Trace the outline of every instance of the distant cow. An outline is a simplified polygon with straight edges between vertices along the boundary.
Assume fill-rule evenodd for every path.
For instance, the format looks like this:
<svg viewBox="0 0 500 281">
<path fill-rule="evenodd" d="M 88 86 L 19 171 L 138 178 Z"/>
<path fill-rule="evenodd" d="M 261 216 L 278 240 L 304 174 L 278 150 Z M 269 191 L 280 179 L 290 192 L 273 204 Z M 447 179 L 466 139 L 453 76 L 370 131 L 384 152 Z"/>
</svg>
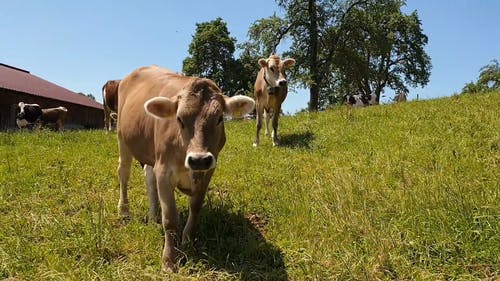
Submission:
<svg viewBox="0 0 500 281">
<path fill-rule="evenodd" d="M 350 105 L 354 107 L 364 107 L 370 105 L 376 105 L 378 104 L 376 94 L 372 93 L 368 95 L 363 94 L 351 95 L 346 95 L 344 98 L 344 104 Z"/>
<path fill-rule="evenodd" d="M 217 164 L 218 155 L 225 143 L 224 119 L 222 114 L 235 115 L 243 115 L 253 110 L 255 102 L 251 98 L 243 96 L 226 97 L 212 80 L 179 75 L 157 66 L 138 68 L 120 82 L 118 104 L 118 117 L 117 132 L 120 154 L 118 172 L 121 192 L 118 207 L 122 216 L 129 216 L 129 203 L 127 188 L 131 164 L 133 158 L 144 164 L 150 202 L 148 217 L 154 221 L 158 208 L 158 200 L 161 207 L 161 218 L 165 236 L 162 260 L 165 269 L 176 270 L 176 262 L 179 255 L 176 243 L 178 220 L 174 191 L 176 187 L 182 192 L 190 196 L 189 211 L 187 222 L 182 234 L 182 243 L 193 241 L 196 226 L 208 185 Z"/>
<path fill-rule="evenodd" d="M 113 120 L 116 120 L 116 114 L 118 106 L 118 87 L 121 80 L 109 80 L 102 86 L 102 92 L 104 112 L 104 116 L 105 130 L 111 131 Z"/>
<path fill-rule="evenodd" d="M 292 58 L 281 60 L 277 55 L 272 55 L 267 59 L 259 59 L 258 62 L 261 68 L 257 75 L 254 87 L 254 92 L 256 100 L 256 110 L 257 116 L 256 127 L 256 137 L 253 146 L 258 147 L 260 140 L 260 132 L 262 125 L 262 121 L 264 118 L 265 126 L 265 134 L 269 136 L 269 121 L 272 113 L 273 118 L 272 121 L 273 131 L 272 135 L 273 141 L 273 146 L 278 146 L 278 122 L 281 111 L 281 106 L 287 95 L 287 80 L 285 70 L 295 65 L 295 60 Z"/>
<path fill-rule="evenodd" d="M 404 92 L 398 92 L 400 93 L 396 94 L 393 100 L 396 102 L 405 102 L 407 101 L 407 97 L 408 93 L 403 91 Z"/>
<path fill-rule="evenodd" d="M 16 122 L 19 128 L 23 128 L 31 124 L 42 126 L 51 125 L 55 125 L 55 129 L 60 131 L 63 130 L 64 124 L 66 117 L 67 113 L 67 109 L 61 106 L 56 108 L 51 108 L 43 109 L 37 104 L 26 104 L 23 102 L 19 102 L 18 106 L 19 108 L 19 112 L 16 118 Z"/>
</svg>

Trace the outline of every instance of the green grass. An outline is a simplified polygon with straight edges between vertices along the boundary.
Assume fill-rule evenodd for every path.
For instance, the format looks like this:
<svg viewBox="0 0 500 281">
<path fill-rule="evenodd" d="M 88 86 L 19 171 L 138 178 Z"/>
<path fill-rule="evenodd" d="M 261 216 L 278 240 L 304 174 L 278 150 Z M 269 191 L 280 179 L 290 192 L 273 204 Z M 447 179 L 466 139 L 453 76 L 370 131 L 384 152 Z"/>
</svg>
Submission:
<svg viewBox="0 0 500 281">
<path fill-rule="evenodd" d="M 163 237 L 160 225 L 143 223 L 147 210 L 146 190 L 139 164 L 133 167 L 130 192 L 132 219 L 128 224 L 121 221 L 116 210 L 119 194 L 116 172 L 118 155 L 115 135 L 97 131 L 55 133 L 51 132 L 28 132 L 0 133 L 0 279 L 19 280 L 222 280 L 494 280 L 500 276 L 500 171 L 499 167 L 500 119 L 500 94 L 473 95 L 356 109 L 341 107 L 325 112 L 280 118 L 281 147 L 273 148 L 270 138 L 262 138 L 260 148 L 252 148 L 255 121 L 230 122 L 226 124 L 227 143 L 220 156 L 218 168 L 211 183 L 194 248 L 186 249 L 187 261 L 177 274 L 162 274 L 160 262 Z M 187 215 L 187 197 L 178 194 L 178 204 L 183 224 Z"/>
</svg>

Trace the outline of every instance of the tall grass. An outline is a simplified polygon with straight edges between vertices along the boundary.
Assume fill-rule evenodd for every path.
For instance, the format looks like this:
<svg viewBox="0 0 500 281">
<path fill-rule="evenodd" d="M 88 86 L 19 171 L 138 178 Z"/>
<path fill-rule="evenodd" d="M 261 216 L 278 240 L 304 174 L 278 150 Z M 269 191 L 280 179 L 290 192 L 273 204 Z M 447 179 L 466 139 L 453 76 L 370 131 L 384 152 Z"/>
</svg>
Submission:
<svg viewBox="0 0 500 281">
<path fill-rule="evenodd" d="M 262 138 L 260 147 L 252 149 L 255 121 L 230 122 L 226 124 L 227 144 L 221 153 L 201 217 L 197 240 L 193 248 L 183 250 L 188 260 L 178 274 L 163 275 L 160 260 L 163 238 L 160 225 L 143 223 L 147 208 L 146 192 L 139 164 L 133 167 L 130 192 L 132 220 L 124 223 L 117 214 L 118 186 L 116 171 L 118 155 L 115 135 L 97 131 L 56 133 L 36 132 L 0 133 L 0 279 L 20 280 L 239 280 L 495 280 L 500 274 L 500 209 L 499 190 L 500 94 L 465 96 L 356 109 L 341 107 L 325 112 L 280 118 L 281 147 L 273 148 L 270 138 Z M 179 194 L 177 199 L 183 223 L 187 215 L 187 198 Z"/>
</svg>

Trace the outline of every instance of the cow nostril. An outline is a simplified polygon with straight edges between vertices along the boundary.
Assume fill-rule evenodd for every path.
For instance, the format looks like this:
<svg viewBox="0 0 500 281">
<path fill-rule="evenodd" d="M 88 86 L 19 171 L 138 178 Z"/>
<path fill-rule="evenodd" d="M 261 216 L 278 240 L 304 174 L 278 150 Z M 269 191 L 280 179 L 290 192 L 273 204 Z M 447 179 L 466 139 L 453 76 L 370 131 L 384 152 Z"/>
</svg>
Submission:
<svg viewBox="0 0 500 281">
<path fill-rule="evenodd" d="M 210 155 L 197 156 L 191 155 L 193 156 L 188 156 L 187 163 L 189 167 L 193 170 L 207 170 L 212 167 L 214 161 L 213 156 L 209 154 Z"/>
<path fill-rule="evenodd" d="M 285 80 L 283 80 L 279 82 L 279 86 L 286 86 L 287 85 L 287 81 Z"/>
</svg>

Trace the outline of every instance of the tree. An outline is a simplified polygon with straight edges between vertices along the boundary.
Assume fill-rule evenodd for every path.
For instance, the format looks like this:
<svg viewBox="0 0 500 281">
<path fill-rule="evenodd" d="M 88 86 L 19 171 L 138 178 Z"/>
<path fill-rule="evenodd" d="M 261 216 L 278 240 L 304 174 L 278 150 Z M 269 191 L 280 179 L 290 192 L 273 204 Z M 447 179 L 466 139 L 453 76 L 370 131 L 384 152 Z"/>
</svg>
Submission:
<svg viewBox="0 0 500 281">
<path fill-rule="evenodd" d="M 483 66 L 480 70 L 479 78 L 477 82 L 478 86 L 488 91 L 499 90 L 500 88 L 500 65 L 498 61 L 499 60 L 493 59 L 490 64 Z"/>
<path fill-rule="evenodd" d="M 233 56 L 235 49 L 236 38 L 231 37 L 226 24 L 220 17 L 215 20 L 210 22 L 196 23 L 196 31 L 192 42 L 189 46 L 189 55 L 183 62 L 183 72 L 187 75 L 192 75 L 212 79 L 226 94 L 231 95 L 234 90 L 235 73 L 234 69 L 237 68 L 237 63 Z"/>
<path fill-rule="evenodd" d="M 290 49 L 282 56 L 293 56 L 298 63 L 291 71 L 291 81 L 297 81 L 299 85 L 310 89 L 309 111 L 315 111 L 339 100 L 339 96 L 344 93 L 377 93 L 377 101 L 384 89 L 388 87 L 402 91 L 407 91 L 407 85 L 412 86 L 424 85 L 428 83 L 431 68 L 430 59 L 423 48 L 427 42 L 427 37 L 423 34 L 417 14 L 403 15 L 400 9 L 405 2 L 401 0 L 340 0 L 336 1 L 326 0 L 277 0 L 278 5 L 285 9 L 287 15 L 282 19 L 275 16 L 257 21 L 249 28 L 250 46 L 261 44 L 260 50 L 277 51 L 271 46 L 276 46 L 285 38 L 290 38 L 292 42 Z"/>
<path fill-rule="evenodd" d="M 334 58 L 334 66 L 340 72 L 338 94 L 345 94 L 352 93 L 344 91 L 354 91 L 359 94 L 376 94 L 378 102 L 386 86 L 396 92 L 408 92 L 408 87 L 425 86 L 429 81 L 431 65 L 430 58 L 423 48 L 427 44 L 428 39 L 421 29 L 421 23 L 416 12 L 406 15 L 401 12 L 401 7 L 405 1 L 391 0 L 371 0 L 355 7 L 345 18 L 340 27 L 338 46 Z"/>
<path fill-rule="evenodd" d="M 500 89 L 500 65 L 497 59 L 493 59 L 490 64 L 481 67 L 479 77 L 477 83 L 471 82 L 467 83 L 462 89 L 462 93 L 468 93 L 472 94 L 484 92 L 488 92 Z"/>
<path fill-rule="evenodd" d="M 85 96 L 95 101 L 96 100 L 94 95 L 90 94 L 86 94 L 81 92 L 76 93 L 81 95 L 84 96 Z"/>
</svg>

